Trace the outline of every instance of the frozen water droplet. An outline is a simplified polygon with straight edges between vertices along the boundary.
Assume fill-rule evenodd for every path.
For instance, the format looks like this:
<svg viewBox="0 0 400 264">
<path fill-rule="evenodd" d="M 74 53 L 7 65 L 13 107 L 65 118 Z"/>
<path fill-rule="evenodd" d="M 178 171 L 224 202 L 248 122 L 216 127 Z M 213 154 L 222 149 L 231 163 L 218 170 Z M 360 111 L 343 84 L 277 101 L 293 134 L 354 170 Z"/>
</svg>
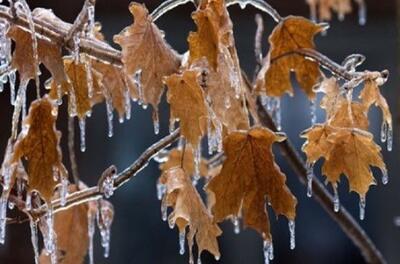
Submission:
<svg viewBox="0 0 400 264">
<path fill-rule="evenodd" d="M 231 106 L 231 101 L 229 97 L 230 96 L 226 96 L 224 102 L 226 110 L 227 108 L 228 110 Z"/>
<path fill-rule="evenodd" d="M 65 206 L 67 200 L 68 190 L 68 182 L 69 184 L 67 177 L 62 177 L 61 180 L 60 194 L 60 202 L 61 206 Z"/>
<path fill-rule="evenodd" d="M 80 148 L 81 152 L 85 152 L 86 148 L 86 120 L 83 116 L 83 118 L 79 118 L 79 122 L 80 136 Z"/>
<path fill-rule="evenodd" d="M 6 227 L 6 223 L 7 219 L 6 220 L 7 208 L 8 192 L 4 192 L 4 190 L 0 198 L 0 244 L 4 244 L 5 242 Z"/>
<path fill-rule="evenodd" d="M 359 19 L 359 24 L 363 26 L 364 25 L 366 24 L 367 18 L 367 10 L 366 5 L 364 1 L 365 0 L 360 0 L 358 1 L 359 5 L 358 13 Z"/>
<path fill-rule="evenodd" d="M 313 168 L 313 164 L 307 164 L 307 195 L 308 197 L 312 197 L 312 183 L 314 175 Z"/>
<path fill-rule="evenodd" d="M 163 200 L 161 204 L 161 211 L 162 219 L 164 222 L 167 221 L 167 206 L 165 201 Z"/>
<path fill-rule="evenodd" d="M 39 251 L 38 240 L 38 236 L 37 223 L 32 219 L 30 219 L 31 240 L 31 242 L 33 247 L 35 264 L 39 264 Z"/>
<path fill-rule="evenodd" d="M 269 264 L 271 259 L 272 261 L 273 259 L 273 246 L 272 241 L 266 240 L 264 240 L 263 245 L 264 258 L 264 262 L 265 264 Z"/>
<path fill-rule="evenodd" d="M 360 220 L 364 220 L 365 216 L 366 201 L 365 197 L 360 197 L 359 204 L 359 216 Z"/>
<path fill-rule="evenodd" d="M 386 169 L 383 169 L 382 172 L 382 182 L 385 186 L 389 181 L 389 178 L 388 173 Z"/>
<path fill-rule="evenodd" d="M 339 212 L 340 208 L 340 201 L 338 192 L 337 187 L 338 186 L 334 186 L 333 188 L 334 192 L 334 201 L 333 199 L 334 207 L 334 212 Z"/>
<path fill-rule="evenodd" d="M 315 99 L 311 101 L 310 107 L 311 121 L 311 125 L 315 125 L 317 121 L 317 108 L 316 99 Z"/>
<path fill-rule="evenodd" d="M 163 197 L 166 191 L 166 186 L 163 184 L 159 182 L 158 181 L 156 188 L 157 186 L 157 196 L 158 200 L 162 200 Z"/>
<path fill-rule="evenodd" d="M 240 222 L 238 217 L 236 216 L 235 215 L 232 219 L 232 221 L 234 228 L 234 232 L 235 234 L 239 234 L 240 232 Z"/>
<path fill-rule="evenodd" d="M 180 249 L 179 251 L 180 255 L 184 255 L 185 251 L 185 239 L 186 233 L 184 229 L 183 231 L 179 233 L 179 245 Z"/>
<path fill-rule="evenodd" d="M 141 103 L 142 105 L 144 100 L 143 95 L 144 97 L 143 93 L 142 82 L 141 84 L 142 70 L 140 69 L 135 72 L 133 77 L 134 83 L 136 87 L 139 99 L 138 102 L 140 106 Z"/>
<path fill-rule="evenodd" d="M 288 224 L 290 235 L 290 248 L 291 250 L 295 249 L 295 224 L 294 220 L 289 220 Z"/>
<path fill-rule="evenodd" d="M 11 210 L 13 210 L 15 206 L 15 204 L 13 202 L 9 201 L 8 204 L 8 208 Z"/>
<path fill-rule="evenodd" d="M 197 264 L 202 264 L 201 257 L 200 253 L 201 254 L 200 252 L 197 259 Z"/>
</svg>

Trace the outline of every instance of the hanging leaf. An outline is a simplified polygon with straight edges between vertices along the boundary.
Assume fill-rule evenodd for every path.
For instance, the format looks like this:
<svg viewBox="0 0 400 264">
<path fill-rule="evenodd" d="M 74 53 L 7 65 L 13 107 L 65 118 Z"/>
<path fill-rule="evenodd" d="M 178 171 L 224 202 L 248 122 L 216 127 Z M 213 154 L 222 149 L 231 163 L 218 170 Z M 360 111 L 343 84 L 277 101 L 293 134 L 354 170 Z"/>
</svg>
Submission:
<svg viewBox="0 0 400 264">
<path fill-rule="evenodd" d="M 83 263 L 87 252 L 89 243 L 88 232 L 88 204 L 85 203 L 56 213 L 54 216 L 54 229 L 57 239 L 57 259 L 59 264 L 76 264 Z M 40 256 L 40 264 L 51 264 L 51 258 L 43 251 Z M 70 185 L 69 188 L 70 193 L 77 191 L 76 185 Z"/>
<path fill-rule="evenodd" d="M 174 74 L 166 78 L 165 82 L 168 87 L 167 100 L 170 105 L 170 120 L 180 119 L 180 123 L 181 133 L 191 145 L 197 147 L 199 144 L 201 139 L 206 132 L 208 113 L 203 91 L 199 84 L 199 73 L 196 71 L 190 70 L 186 70 L 180 74 Z"/>
<path fill-rule="evenodd" d="M 167 44 L 162 33 L 152 21 L 152 19 L 144 5 L 132 2 L 129 7 L 130 12 L 134 15 L 134 24 L 126 28 L 119 34 L 114 37 L 114 41 L 122 47 L 122 61 L 124 65 L 124 70 L 127 75 L 132 77 L 139 72 L 141 72 L 140 85 L 137 85 L 139 90 L 139 99 L 145 104 L 151 104 L 155 111 L 157 112 L 159 102 L 164 90 L 163 78 L 177 71 L 180 64 L 180 59 L 176 52 Z"/>
<path fill-rule="evenodd" d="M 231 131 L 238 129 L 247 129 L 249 126 L 248 114 L 244 100 L 244 87 L 237 53 L 234 40 L 232 23 L 225 5 L 225 1 L 221 0 L 215 0 L 211 1 L 202 1 L 200 5 L 196 11 L 192 16 L 197 26 L 197 32 L 191 32 L 188 38 L 189 48 L 189 60 L 190 68 L 199 68 L 203 75 L 203 81 L 202 86 L 207 96 L 211 109 L 223 125 Z"/>
<path fill-rule="evenodd" d="M 57 183 L 54 179 L 60 179 L 67 176 L 67 171 L 62 163 L 62 154 L 59 146 L 61 134 L 56 128 L 57 108 L 47 96 L 35 101 L 31 104 L 28 116 L 23 120 L 23 128 L 15 143 L 12 161 L 13 164 L 17 164 L 21 161 L 26 161 L 27 165 L 28 181 L 28 192 L 37 191 L 46 202 L 50 202 L 55 187 Z"/>
<path fill-rule="evenodd" d="M 69 102 L 68 105 L 69 109 L 68 110 L 71 117 L 76 115 L 80 118 L 84 118 L 91 110 L 94 104 L 102 101 L 104 97 L 101 89 L 102 81 L 102 75 L 92 69 L 93 97 L 89 99 L 89 85 L 87 71 L 84 63 L 82 62 L 75 63 L 74 59 L 70 57 L 63 57 L 65 69 L 68 79 L 61 84 L 61 88 L 53 80 L 50 85 L 51 89 L 50 97 L 54 99 L 58 99 L 58 89 L 61 89 L 61 94 L 67 94 Z M 81 61 L 85 60 L 84 59 L 82 54 Z"/>
<path fill-rule="evenodd" d="M 385 174 L 386 168 L 380 153 L 381 149 L 378 145 L 374 143 L 372 134 L 360 129 L 342 128 L 331 127 L 327 125 L 317 125 L 304 132 L 302 136 L 307 140 L 303 146 L 303 150 L 306 154 L 309 163 L 315 163 L 319 158 L 324 158 L 324 163 L 322 169 L 322 173 L 327 177 L 327 181 L 334 186 L 339 182 L 341 174 L 346 175 L 349 181 L 350 190 L 358 193 L 362 198 L 365 197 L 370 185 L 374 185 L 375 181 L 370 166 L 379 167 Z"/>
<path fill-rule="evenodd" d="M 189 227 L 189 231 L 186 236 L 190 252 L 190 259 L 193 260 L 192 251 L 195 239 L 198 247 L 199 257 L 203 250 L 206 250 L 213 254 L 219 260 L 220 255 L 217 238 L 222 233 L 217 224 L 214 223 L 212 215 L 210 215 L 203 203 L 198 193 L 192 184 L 189 177 L 187 176 L 182 168 L 175 167 L 164 172 L 159 181 L 166 186 L 166 194 L 163 199 L 162 203 L 166 206 L 173 207 L 173 211 L 169 216 L 169 220 L 170 226 L 177 225 L 180 233 L 185 232 L 187 226 Z"/>
<path fill-rule="evenodd" d="M 297 203 L 296 199 L 285 184 L 286 178 L 277 165 L 274 160 L 274 156 L 272 152 L 272 143 L 285 140 L 285 138 L 272 132 L 268 128 L 255 127 L 246 132 L 242 131 L 234 132 L 228 135 L 224 140 L 224 150 L 226 157 L 220 174 L 211 179 L 206 188 L 210 198 L 211 209 L 216 221 L 220 222 L 229 217 L 242 215 L 246 226 L 253 228 L 263 235 L 264 239 L 271 240 L 269 221 L 266 204 L 270 204 L 277 215 L 285 215 L 289 220 L 294 220 L 296 214 L 295 209 Z"/>
<path fill-rule="evenodd" d="M 31 79 L 35 79 L 35 77 L 38 73 L 36 72 L 38 68 L 35 62 L 34 55 L 31 33 L 13 25 L 6 35 L 15 41 L 15 49 L 12 58 L 12 67 L 19 71 L 21 82 L 27 81 Z M 44 39 L 38 38 L 37 41 L 37 46 L 38 62 L 44 64 L 58 84 L 60 84 L 66 80 L 62 58 L 61 45 Z"/>
<path fill-rule="evenodd" d="M 295 53 L 295 51 L 304 48 L 311 49 L 315 49 L 315 45 L 313 41 L 314 36 L 324 30 L 322 26 L 314 23 L 304 18 L 300 17 L 289 16 L 279 23 L 275 28 L 269 38 L 270 46 L 270 50 L 265 61 L 268 68 L 264 67 L 264 71 L 261 71 L 257 78 L 257 90 L 260 92 L 265 92 L 270 96 L 282 96 L 286 93 L 293 95 L 293 90 L 290 78 L 291 71 L 295 72 L 297 81 L 310 100 L 316 96 L 314 95 L 313 88 L 319 81 L 321 75 L 318 63 L 313 61 L 308 60 L 301 55 Z"/>
<path fill-rule="evenodd" d="M 195 174 L 195 165 L 194 158 L 193 149 L 190 145 L 186 144 L 184 153 L 180 148 L 175 148 L 170 151 L 167 157 L 167 161 L 159 166 L 162 173 L 163 173 L 170 169 L 176 167 L 180 167 L 184 169 L 185 174 L 190 176 Z M 200 175 L 205 177 L 208 176 L 208 169 L 206 160 L 201 159 L 200 164 Z M 182 158 L 182 153 L 184 154 Z"/>
<path fill-rule="evenodd" d="M 319 20 L 324 21 L 330 21 L 332 18 L 332 11 L 338 14 L 339 18 L 343 19 L 346 14 L 348 14 L 352 11 L 351 0 L 307 0 L 308 5 L 309 4 L 312 15 L 316 19 L 318 15 Z"/>
</svg>

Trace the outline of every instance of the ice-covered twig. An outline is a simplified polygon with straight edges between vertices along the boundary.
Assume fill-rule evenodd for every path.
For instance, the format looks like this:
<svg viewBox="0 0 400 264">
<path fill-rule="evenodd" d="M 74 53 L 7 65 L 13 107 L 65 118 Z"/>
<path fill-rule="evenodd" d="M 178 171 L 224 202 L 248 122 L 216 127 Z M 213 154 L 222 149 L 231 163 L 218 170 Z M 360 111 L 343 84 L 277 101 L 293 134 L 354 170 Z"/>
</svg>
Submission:
<svg viewBox="0 0 400 264">
<path fill-rule="evenodd" d="M 227 0 L 226 3 L 227 7 L 235 4 L 239 4 L 239 5 L 243 10 L 247 5 L 251 5 L 261 11 L 268 14 L 269 15 L 278 23 L 282 21 L 283 19 L 277 11 L 277 10 L 273 8 L 273 7 L 263 0 Z"/>
<path fill-rule="evenodd" d="M 193 0 L 168 0 L 161 3 L 151 14 L 152 19 L 153 17 L 153 21 L 155 21 L 161 17 L 163 15 L 169 11 L 177 7 L 178 6 L 183 5 L 187 3 L 191 2 L 195 4 L 195 1 Z"/>
</svg>

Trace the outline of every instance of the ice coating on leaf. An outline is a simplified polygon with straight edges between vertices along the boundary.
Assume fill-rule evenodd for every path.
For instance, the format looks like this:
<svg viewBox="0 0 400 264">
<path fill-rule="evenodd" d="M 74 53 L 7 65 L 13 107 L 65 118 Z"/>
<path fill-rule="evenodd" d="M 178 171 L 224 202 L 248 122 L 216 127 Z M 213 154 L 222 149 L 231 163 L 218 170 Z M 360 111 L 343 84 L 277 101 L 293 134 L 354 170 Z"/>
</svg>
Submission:
<svg viewBox="0 0 400 264">
<path fill-rule="evenodd" d="M 188 243 L 190 261 L 193 261 L 193 256 L 192 249 L 196 240 L 198 248 L 198 258 L 200 258 L 201 253 L 203 250 L 207 250 L 216 257 L 220 256 L 217 239 L 218 236 L 222 233 L 218 226 L 214 223 L 211 215 L 207 210 L 202 201 L 199 194 L 193 186 L 189 178 L 185 173 L 183 169 L 178 167 L 173 167 L 162 174 L 160 181 L 161 183 L 166 185 L 167 191 L 162 202 L 162 206 L 169 206 L 173 208 L 168 220 L 170 225 L 176 225 L 181 233 L 188 227 L 189 228 L 188 233 L 186 236 Z"/>
<path fill-rule="evenodd" d="M 124 70 L 127 76 L 133 76 L 137 71 L 141 70 L 141 88 L 143 92 L 142 100 L 144 105 L 151 104 L 154 110 L 157 110 L 164 89 L 163 84 L 163 78 L 177 71 L 180 64 L 180 59 L 176 52 L 165 42 L 163 34 L 153 22 L 152 19 L 144 5 L 132 2 L 129 7 L 130 11 L 134 17 L 134 23 L 123 30 L 118 34 L 114 36 L 114 41 L 122 47 L 122 61 L 124 65 Z"/>
<path fill-rule="evenodd" d="M 235 216 L 232 219 L 232 223 L 234 227 L 234 232 L 235 234 L 239 234 L 240 232 L 240 222 L 239 217 Z"/>
<path fill-rule="evenodd" d="M 32 218 L 30 221 L 31 238 L 31 242 L 33 247 L 35 264 L 39 264 L 39 252 L 38 237 L 38 233 L 37 224 Z"/>
<path fill-rule="evenodd" d="M 242 215 L 244 225 L 252 228 L 262 234 L 264 239 L 271 240 L 269 218 L 264 203 L 269 202 L 277 215 L 284 215 L 290 220 L 294 220 L 296 213 L 295 209 L 297 201 L 286 185 L 286 176 L 283 174 L 274 160 L 274 156 L 271 149 L 274 142 L 278 142 L 286 139 L 266 128 L 255 127 L 247 131 L 241 131 L 233 132 L 224 138 L 224 150 L 226 157 L 221 172 L 212 178 L 206 187 L 209 198 L 211 210 L 217 222 L 222 222 L 226 217 Z"/>
<path fill-rule="evenodd" d="M 264 258 L 264 262 L 265 264 L 269 264 L 272 259 L 273 261 L 274 255 L 273 250 L 273 246 L 272 241 L 268 240 L 264 240 L 263 245 Z"/>
</svg>

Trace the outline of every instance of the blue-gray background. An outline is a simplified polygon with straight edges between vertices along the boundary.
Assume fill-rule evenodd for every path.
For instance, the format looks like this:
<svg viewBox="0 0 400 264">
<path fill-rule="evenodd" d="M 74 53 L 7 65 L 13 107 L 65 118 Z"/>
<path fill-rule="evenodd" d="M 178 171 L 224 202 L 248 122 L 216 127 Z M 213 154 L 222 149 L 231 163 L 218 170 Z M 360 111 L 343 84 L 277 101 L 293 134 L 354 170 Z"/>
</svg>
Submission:
<svg viewBox="0 0 400 264">
<path fill-rule="evenodd" d="M 391 74 L 388 83 L 382 88 L 394 114 L 395 128 L 394 152 L 390 153 L 383 151 L 389 170 L 390 180 L 389 185 L 372 187 L 367 199 L 366 219 L 360 223 L 390 263 L 400 263 L 400 229 L 393 224 L 393 218 L 400 214 L 399 194 L 400 182 L 397 165 L 399 154 L 398 91 L 396 4 L 394 0 L 366 0 L 368 7 L 368 21 L 366 26 L 358 26 L 356 14 L 348 16 L 344 22 L 333 20 L 327 37 L 317 37 L 317 45 L 320 51 L 338 62 L 351 53 L 362 53 L 368 57 L 363 68 L 374 70 L 389 69 Z M 151 162 L 146 169 L 116 192 L 111 200 L 115 206 L 116 215 L 112 230 L 111 254 L 109 259 L 103 259 L 98 232 L 95 241 L 95 263 L 188 263 L 188 255 L 180 256 L 178 252 L 178 233 L 161 220 L 160 203 L 157 199 L 155 185 L 159 172 L 156 163 Z M 288 185 L 299 200 L 296 222 L 296 247 L 294 251 L 289 250 L 289 235 L 286 219 L 271 217 L 275 256 L 274 263 L 364 263 L 358 250 L 315 201 L 306 197 L 306 191 L 278 151 L 276 151 L 278 162 L 288 177 Z M 107 138 L 107 122 L 104 104 L 96 106 L 87 126 L 87 152 L 78 154 L 78 161 L 81 178 L 89 185 L 95 184 L 102 171 L 113 163 L 121 170 L 137 158 L 143 150 L 168 132 L 168 108 L 164 100 L 161 110 L 161 134 L 157 136 L 152 133 L 151 109 L 145 110 L 134 104 L 131 121 L 120 124 L 115 120 L 114 138 Z M 234 234 L 231 222 L 221 224 L 224 233 L 219 239 L 222 257 L 219 263 L 263 263 L 262 242 L 260 236 L 251 230 L 242 231 L 239 236 Z M 251 75 L 255 64 L 253 52 L 255 27 L 254 18 L 256 10 L 250 7 L 244 10 L 234 6 L 229 9 L 233 21 L 237 47 L 242 67 Z M 283 128 L 299 150 L 303 140 L 297 135 L 310 125 L 309 104 L 302 93 L 296 88 L 296 98 L 285 97 L 282 104 Z M 8 226 L 6 244 L 0 247 L 0 263 L 33 263 L 33 255 L 29 235 L 29 224 Z M 181 53 L 187 50 L 186 38 L 189 31 L 195 29 L 190 17 L 193 8 L 190 3 L 167 14 L 156 22 L 165 31 L 168 42 Z M 112 41 L 112 36 L 131 23 L 132 18 L 128 10 L 129 0 L 97 0 L 96 19 L 102 22 L 107 40 Z M 66 21 L 72 22 L 80 10 L 83 1 L 36 0 L 27 2 L 32 5 L 49 8 Z M 0 96 L 0 150 L 4 151 L 10 131 L 12 109 L 9 104 L 9 92 L 7 88 Z M 294 14 L 308 16 L 308 9 L 304 0 L 269 0 L 283 15 Z M 354 216 L 358 218 L 358 197 L 353 193 L 349 193 L 347 182 L 343 180 L 339 190 L 341 201 Z M 372 131 L 378 136 L 381 119 L 379 111 L 374 111 L 370 114 Z M 67 118 L 64 105 L 58 125 L 59 130 L 66 131 Z M 263 16 L 268 34 L 274 25 L 271 18 Z M 151 11 L 163 1 L 143 1 Z M 203 253 L 203 263 L 216 263 L 210 255 Z M 66 133 L 62 139 L 64 159 L 66 155 Z M 318 110 L 318 120 L 323 122 L 323 112 Z M 29 97 L 34 98 L 34 89 L 29 89 Z M 322 181 L 319 169 L 315 172 Z M 268 46 L 265 35 L 264 50 Z M 381 175 L 377 172 L 378 181 Z"/>
</svg>

